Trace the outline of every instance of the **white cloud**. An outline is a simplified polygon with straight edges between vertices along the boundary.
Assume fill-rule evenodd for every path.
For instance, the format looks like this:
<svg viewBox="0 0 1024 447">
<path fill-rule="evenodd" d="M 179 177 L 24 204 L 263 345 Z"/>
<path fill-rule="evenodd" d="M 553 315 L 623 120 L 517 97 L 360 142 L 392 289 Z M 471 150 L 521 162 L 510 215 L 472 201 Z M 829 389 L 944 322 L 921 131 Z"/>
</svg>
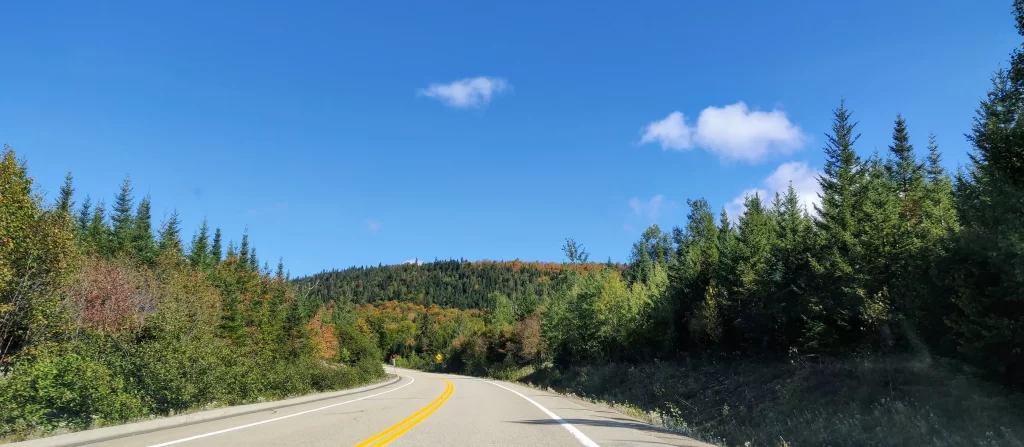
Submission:
<svg viewBox="0 0 1024 447">
<path fill-rule="evenodd" d="M 367 218 L 364 222 L 368 230 L 372 232 L 378 232 L 381 228 L 382 225 L 380 220 L 376 218 Z"/>
<path fill-rule="evenodd" d="M 668 115 L 665 119 L 648 124 L 643 130 L 644 133 L 641 139 L 641 144 L 656 142 L 660 144 L 663 150 L 671 149 L 680 150 L 688 149 L 692 147 L 691 135 L 691 129 L 685 124 L 685 118 L 681 112 L 675 111 Z"/>
<path fill-rule="evenodd" d="M 417 258 L 413 259 L 412 259 L 404 261 L 403 264 L 411 264 L 422 265 L 424 262 L 421 260 Z"/>
<path fill-rule="evenodd" d="M 809 167 L 806 162 L 790 162 L 780 165 L 765 181 L 765 185 L 772 190 L 784 193 L 791 182 L 796 193 L 804 207 L 813 214 L 815 204 L 820 205 L 820 198 L 818 194 L 821 192 L 818 176 L 822 173 Z"/>
<path fill-rule="evenodd" d="M 447 105 L 456 108 L 477 108 L 485 106 L 491 101 L 492 97 L 507 90 L 510 86 L 506 80 L 502 78 L 480 76 L 473 78 L 465 78 L 446 84 L 436 83 L 418 91 L 419 95 L 438 99 Z"/>
<path fill-rule="evenodd" d="M 667 207 L 671 207 L 672 203 L 665 200 L 664 195 L 659 194 L 646 201 L 642 201 L 638 198 L 634 197 L 629 201 L 629 205 L 634 215 L 642 217 L 649 221 L 652 221 L 656 220 L 661 211 Z"/>
<path fill-rule="evenodd" d="M 656 142 L 664 149 L 684 150 L 699 147 L 714 153 L 724 160 L 737 160 L 751 162 L 763 159 L 770 153 L 789 153 L 799 148 L 808 140 L 799 127 L 790 122 L 785 113 L 777 108 L 768 112 L 749 109 L 743 101 L 721 107 L 710 106 L 700 112 L 695 126 L 688 125 L 683 114 L 676 110 L 662 120 L 653 122 L 644 127 L 641 144 Z"/>
<path fill-rule="evenodd" d="M 791 182 L 802 206 L 813 215 L 815 213 L 814 204 L 820 204 L 820 186 L 818 182 L 819 171 L 810 167 L 806 162 L 794 162 L 786 162 L 777 167 L 763 182 L 764 188 L 750 188 L 734 198 L 726 207 L 731 220 L 735 222 L 745 209 L 743 203 L 746 196 L 757 192 L 766 204 L 770 204 L 776 193 L 784 194 Z"/>
</svg>

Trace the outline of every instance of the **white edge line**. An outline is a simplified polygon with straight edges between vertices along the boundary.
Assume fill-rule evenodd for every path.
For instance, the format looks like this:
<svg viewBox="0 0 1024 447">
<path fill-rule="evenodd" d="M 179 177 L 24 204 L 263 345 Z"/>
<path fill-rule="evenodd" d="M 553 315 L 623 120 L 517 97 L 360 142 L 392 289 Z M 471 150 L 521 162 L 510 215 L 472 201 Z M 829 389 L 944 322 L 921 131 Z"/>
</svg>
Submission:
<svg viewBox="0 0 1024 447">
<path fill-rule="evenodd" d="M 265 420 L 211 432 L 180 439 L 152 445 L 147 447 L 162 447 L 186 442 L 198 439 L 256 426 L 318 411 L 362 400 L 393 392 L 412 384 L 416 380 L 410 376 L 401 375 L 399 376 L 409 378 L 410 382 L 396 388 L 386 391 L 346 401 L 324 406 L 287 415 Z"/>
<path fill-rule="evenodd" d="M 551 411 L 541 405 L 537 402 L 519 392 L 498 383 L 484 380 L 484 382 L 497 386 L 513 393 L 521 397 L 541 410 L 567 430 L 581 443 L 587 447 L 601 447 L 575 427 Z"/>
</svg>

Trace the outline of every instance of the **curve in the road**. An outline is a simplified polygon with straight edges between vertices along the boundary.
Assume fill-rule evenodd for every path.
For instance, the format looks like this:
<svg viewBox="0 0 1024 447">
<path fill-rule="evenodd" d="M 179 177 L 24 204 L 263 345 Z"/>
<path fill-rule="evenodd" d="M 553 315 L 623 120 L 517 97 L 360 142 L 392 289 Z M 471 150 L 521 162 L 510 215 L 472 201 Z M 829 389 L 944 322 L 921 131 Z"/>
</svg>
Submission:
<svg viewBox="0 0 1024 447">
<path fill-rule="evenodd" d="M 454 386 L 448 379 L 442 379 L 446 384 L 446 388 L 443 394 L 429 404 L 412 415 L 357 445 L 354 447 L 368 447 L 372 445 L 375 447 L 383 447 L 406 432 L 414 427 L 443 405 L 450 397 L 454 390 Z"/>
<path fill-rule="evenodd" d="M 495 382 L 485 380 L 484 382 L 494 385 L 513 393 L 524 399 L 535 406 L 568 431 L 580 442 L 587 447 L 600 447 L 597 443 L 584 434 L 574 426 L 556 414 L 534 400 L 519 392 Z"/>
</svg>

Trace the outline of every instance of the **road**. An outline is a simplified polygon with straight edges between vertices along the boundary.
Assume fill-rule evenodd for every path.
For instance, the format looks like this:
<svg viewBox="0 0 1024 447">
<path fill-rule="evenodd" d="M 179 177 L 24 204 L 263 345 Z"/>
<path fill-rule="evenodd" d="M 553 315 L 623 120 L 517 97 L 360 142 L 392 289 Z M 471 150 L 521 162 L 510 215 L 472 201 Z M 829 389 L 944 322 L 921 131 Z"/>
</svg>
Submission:
<svg viewBox="0 0 1024 447">
<path fill-rule="evenodd" d="M 459 376 L 398 369 L 402 379 L 386 387 L 295 406 L 226 418 L 125 437 L 90 445 L 143 447 L 274 446 L 438 447 L 443 446 L 519 446 L 542 447 L 569 446 L 704 446 L 708 445 L 673 434 L 595 405 L 510 383 Z"/>
</svg>

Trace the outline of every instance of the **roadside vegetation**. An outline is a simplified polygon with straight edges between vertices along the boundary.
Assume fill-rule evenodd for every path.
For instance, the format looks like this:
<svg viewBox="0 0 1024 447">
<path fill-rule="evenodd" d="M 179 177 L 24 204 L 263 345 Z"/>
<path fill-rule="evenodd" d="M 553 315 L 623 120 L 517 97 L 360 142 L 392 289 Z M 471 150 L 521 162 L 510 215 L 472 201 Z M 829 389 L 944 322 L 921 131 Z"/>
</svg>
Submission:
<svg viewBox="0 0 1024 447">
<path fill-rule="evenodd" d="M 219 228 L 211 232 L 205 221 L 185 249 L 174 212 L 156 229 L 152 225 L 150 197 L 135 201 L 130 181 L 126 178 L 110 209 L 86 196 L 76 208 L 70 173 L 55 203 L 45 203 L 13 149 L 6 145 L 0 157 L 0 439 L 9 440 L 88 428 L 211 407 L 247 403 L 355 386 L 382 378 L 381 354 L 371 342 L 331 306 L 298 300 L 280 262 L 275 273 L 265 265 L 261 269 L 255 251 L 244 234 L 239 245 L 224 241 Z"/>
</svg>

